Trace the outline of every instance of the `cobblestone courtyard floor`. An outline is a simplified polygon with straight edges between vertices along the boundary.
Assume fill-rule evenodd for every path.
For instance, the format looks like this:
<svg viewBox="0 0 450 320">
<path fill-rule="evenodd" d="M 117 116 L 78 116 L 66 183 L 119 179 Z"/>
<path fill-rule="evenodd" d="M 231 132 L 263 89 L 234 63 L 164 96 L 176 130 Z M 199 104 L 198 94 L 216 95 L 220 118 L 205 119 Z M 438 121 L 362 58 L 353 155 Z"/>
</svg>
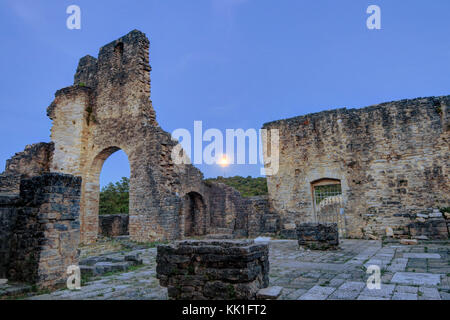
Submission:
<svg viewBox="0 0 450 320">
<path fill-rule="evenodd" d="M 299 249 L 296 241 L 284 240 L 272 240 L 270 244 L 270 284 L 284 287 L 281 299 L 298 300 L 352 299 L 363 300 L 450 300 L 450 243 L 446 241 L 420 244 L 413 246 L 409 246 L 392 243 L 382 245 L 380 241 L 354 240 L 345 240 L 341 242 L 341 249 L 337 251 L 303 251 Z M 144 265 L 127 272 L 105 275 L 98 279 L 94 279 L 85 283 L 79 291 L 60 290 L 52 293 L 35 296 L 29 299 L 100 299 L 167 299 L 167 289 L 160 287 L 156 276 L 155 267 L 156 247 L 126 252 L 140 252 Z M 369 290 L 365 284 L 370 275 L 366 273 L 366 268 L 371 265 L 378 265 L 381 269 L 381 289 Z M 87 247 L 83 249 L 84 256 L 98 254 L 97 250 L 114 251 L 114 246 L 103 245 L 103 247 Z M 110 256 L 124 255 L 122 253 L 109 253 Z"/>
</svg>

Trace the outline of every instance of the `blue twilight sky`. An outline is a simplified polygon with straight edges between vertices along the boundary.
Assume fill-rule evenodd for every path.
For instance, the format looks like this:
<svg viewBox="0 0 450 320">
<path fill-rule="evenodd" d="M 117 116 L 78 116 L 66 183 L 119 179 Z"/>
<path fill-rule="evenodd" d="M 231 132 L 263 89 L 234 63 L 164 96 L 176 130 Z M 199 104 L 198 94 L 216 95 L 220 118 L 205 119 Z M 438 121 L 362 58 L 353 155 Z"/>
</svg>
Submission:
<svg viewBox="0 0 450 320">
<path fill-rule="evenodd" d="M 150 54 L 153 104 L 161 127 L 170 132 L 177 128 L 193 129 L 193 120 L 203 120 L 203 129 L 250 128 L 259 129 L 264 122 L 340 107 L 362 107 L 386 101 L 423 96 L 450 94 L 450 0 L 338 0 L 121 0 L 70 0 L 0 0 L 1 49 L 0 54 L 0 122 L 0 158 L 3 167 L 6 160 L 29 144 L 49 140 L 51 122 L 46 116 L 46 107 L 52 102 L 55 90 L 71 85 L 79 58 L 87 54 L 96 56 L 100 47 L 136 28 L 145 32 L 151 41 Z M 129 174 L 128 162 L 123 152 L 112 155 L 106 162 L 101 177 L 102 185 Z M 206 178 L 221 175 L 259 175 L 260 165 L 233 165 L 224 171 L 216 166 L 201 165 Z M 82 30 L 66 29 L 66 8 L 72 4 L 80 5 L 82 13 Z M 366 9 L 371 3 L 381 7 L 382 30 L 368 30 L 366 26 Z"/>
</svg>

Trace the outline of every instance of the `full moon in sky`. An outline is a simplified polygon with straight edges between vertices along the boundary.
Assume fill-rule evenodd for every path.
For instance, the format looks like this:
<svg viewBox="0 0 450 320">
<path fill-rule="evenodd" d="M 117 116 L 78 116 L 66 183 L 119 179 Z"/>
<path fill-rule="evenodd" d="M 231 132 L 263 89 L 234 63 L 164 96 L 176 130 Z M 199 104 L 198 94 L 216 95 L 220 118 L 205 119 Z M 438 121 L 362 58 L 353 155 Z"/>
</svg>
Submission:
<svg viewBox="0 0 450 320">
<path fill-rule="evenodd" d="M 229 162 L 225 154 L 219 161 L 218 164 L 223 167 L 225 167 L 229 165 Z"/>
</svg>

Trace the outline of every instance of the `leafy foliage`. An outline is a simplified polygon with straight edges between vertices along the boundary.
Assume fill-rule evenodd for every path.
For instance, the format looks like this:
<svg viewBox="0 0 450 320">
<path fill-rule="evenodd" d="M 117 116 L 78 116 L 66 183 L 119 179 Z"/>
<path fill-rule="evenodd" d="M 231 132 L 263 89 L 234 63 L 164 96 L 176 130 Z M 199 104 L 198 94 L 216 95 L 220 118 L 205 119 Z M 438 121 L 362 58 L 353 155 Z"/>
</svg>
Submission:
<svg viewBox="0 0 450 320">
<path fill-rule="evenodd" d="M 129 178 L 124 177 L 119 181 L 114 184 L 110 183 L 101 189 L 100 195 L 99 214 L 120 214 L 118 213 L 127 214 L 129 211 Z"/>
<path fill-rule="evenodd" d="M 240 192 L 243 197 L 249 197 L 253 196 L 266 195 L 268 192 L 267 187 L 267 183 L 266 178 L 261 177 L 255 178 L 249 176 L 247 177 L 237 176 L 225 178 L 221 176 L 215 178 L 205 179 L 206 183 L 211 182 L 216 182 L 223 183 L 234 188 Z"/>
</svg>

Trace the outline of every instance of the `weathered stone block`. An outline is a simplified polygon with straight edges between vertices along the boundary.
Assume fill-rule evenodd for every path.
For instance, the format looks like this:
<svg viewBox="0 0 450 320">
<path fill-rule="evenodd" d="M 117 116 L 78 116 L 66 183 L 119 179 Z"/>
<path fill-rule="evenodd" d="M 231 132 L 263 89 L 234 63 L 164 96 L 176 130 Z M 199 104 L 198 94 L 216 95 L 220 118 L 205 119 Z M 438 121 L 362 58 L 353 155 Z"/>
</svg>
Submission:
<svg viewBox="0 0 450 320">
<path fill-rule="evenodd" d="M 408 225 L 410 235 L 414 237 L 419 236 L 426 235 L 430 239 L 444 239 L 442 240 L 448 239 L 449 235 L 446 220 L 442 218 L 432 218 L 434 219 L 429 219 L 423 222 L 415 222 Z"/>
<path fill-rule="evenodd" d="M 258 290 L 268 286 L 269 280 L 268 275 L 269 271 L 268 244 L 257 244 L 249 240 L 238 241 L 228 240 L 221 241 L 215 240 L 206 240 L 204 241 L 180 241 L 173 245 L 164 245 L 158 246 L 157 263 L 157 276 L 162 286 L 167 286 L 169 297 L 173 299 L 255 299 Z"/>
<path fill-rule="evenodd" d="M 115 237 L 129 234 L 128 230 L 129 222 L 129 214 L 109 214 L 107 215 L 99 215 L 99 234 L 109 237 Z"/>
<path fill-rule="evenodd" d="M 337 249 L 339 242 L 339 237 L 338 228 L 336 223 L 327 224 L 309 223 L 305 223 L 297 225 L 297 236 L 299 245 L 306 248 L 314 250 L 322 250 Z"/>
</svg>

